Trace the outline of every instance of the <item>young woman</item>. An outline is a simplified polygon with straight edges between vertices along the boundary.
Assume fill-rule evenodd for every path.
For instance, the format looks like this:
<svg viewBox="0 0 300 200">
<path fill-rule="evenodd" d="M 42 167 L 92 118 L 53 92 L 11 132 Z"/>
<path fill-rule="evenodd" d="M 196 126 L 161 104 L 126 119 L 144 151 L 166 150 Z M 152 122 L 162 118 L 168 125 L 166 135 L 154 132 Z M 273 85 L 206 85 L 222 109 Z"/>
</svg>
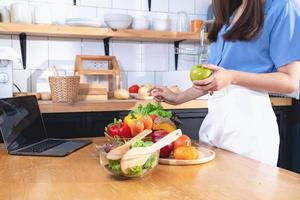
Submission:
<svg viewBox="0 0 300 200">
<path fill-rule="evenodd" d="M 210 144 L 275 166 L 277 164 L 279 144 L 279 136 L 278 127 L 269 97 L 267 92 L 291 93 L 299 88 L 300 60 L 300 12 L 294 0 L 213 0 L 213 9 L 215 17 L 215 21 L 209 33 L 208 38 L 211 42 L 208 68 L 215 72 L 210 77 L 204 80 L 193 82 L 193 87 L 179 94 L 175 94 L 164 87 L 158 87 L 151 91 L 156 100 L 172 104 L 180 104 L 201 96 L 213 90 L 213 95 L 208 98 L 208 113 L 200 129 L 200 140 Z"/>
</svg>

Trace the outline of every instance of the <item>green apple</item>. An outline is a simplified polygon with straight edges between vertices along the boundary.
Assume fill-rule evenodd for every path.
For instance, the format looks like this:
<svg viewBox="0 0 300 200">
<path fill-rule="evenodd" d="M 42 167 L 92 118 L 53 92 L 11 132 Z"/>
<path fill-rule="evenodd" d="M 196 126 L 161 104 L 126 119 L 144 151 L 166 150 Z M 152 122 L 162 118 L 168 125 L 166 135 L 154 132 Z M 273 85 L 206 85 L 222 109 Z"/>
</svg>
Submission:
<svg viewBox="0 0 300 200">
<path fill-rule="evenodd" d="M 190 79 L 193 81 L 198 80 L 202 80 L 207 78 L 213 73 L 212 70 L 206 68 L 202 65 L 196 65 L 192 67 L 190 71 Z"/>
</svg>

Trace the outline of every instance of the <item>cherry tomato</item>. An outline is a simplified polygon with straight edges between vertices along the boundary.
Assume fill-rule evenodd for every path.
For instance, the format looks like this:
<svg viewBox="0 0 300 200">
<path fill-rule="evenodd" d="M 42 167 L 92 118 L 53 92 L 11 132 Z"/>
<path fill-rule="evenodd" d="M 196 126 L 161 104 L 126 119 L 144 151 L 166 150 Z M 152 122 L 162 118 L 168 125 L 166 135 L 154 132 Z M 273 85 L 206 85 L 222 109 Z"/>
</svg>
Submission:
<svg viewBox="0 0 300 200">
<path fill-rule="evenodd" d="M 138 86 L 140 85 L 133 85 L 128 89 L 129 93 L 138 93 L 140 87 Z"/>
</svg>

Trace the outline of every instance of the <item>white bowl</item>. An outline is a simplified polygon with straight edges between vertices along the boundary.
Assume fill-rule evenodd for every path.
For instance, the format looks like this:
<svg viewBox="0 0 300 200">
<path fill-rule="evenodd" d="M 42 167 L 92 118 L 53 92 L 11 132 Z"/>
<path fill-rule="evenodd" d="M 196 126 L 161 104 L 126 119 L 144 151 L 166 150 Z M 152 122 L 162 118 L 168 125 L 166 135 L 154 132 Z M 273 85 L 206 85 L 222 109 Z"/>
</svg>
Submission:
<svg viewBox="0 0 300 200">
<path fill-rule="evenodd" d="M 104 21 L 108 27 L 112 28 L 113 29 L 120 29 L 129 28 L 132 22 L 132 17 L 130 15 L 124 14 L 105 14 L 104 17 Z"/>
</svg>

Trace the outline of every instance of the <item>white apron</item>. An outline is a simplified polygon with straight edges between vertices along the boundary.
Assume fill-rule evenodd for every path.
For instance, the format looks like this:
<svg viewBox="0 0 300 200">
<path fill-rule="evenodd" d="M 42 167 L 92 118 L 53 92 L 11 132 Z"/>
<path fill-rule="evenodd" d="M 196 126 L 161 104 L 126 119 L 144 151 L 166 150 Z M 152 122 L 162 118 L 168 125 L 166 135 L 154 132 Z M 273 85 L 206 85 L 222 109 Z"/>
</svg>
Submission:
<svg viewBox="0 0 300 200">
<path fill-rule="evenodd" d="M 220 91 L 215 92 L 208 100 L 208 113 L 201 126 L 199 135 L 201 141 L 220 148 L 225 149 L 250 158 L 275 166 L 277 165 L 279 146 L 279 132 L 275 114 L 272 108 L 270 99 L 267 93 L 262 93 L 238 86 L 228 86 L 228 87 Z"/>
</svg>

